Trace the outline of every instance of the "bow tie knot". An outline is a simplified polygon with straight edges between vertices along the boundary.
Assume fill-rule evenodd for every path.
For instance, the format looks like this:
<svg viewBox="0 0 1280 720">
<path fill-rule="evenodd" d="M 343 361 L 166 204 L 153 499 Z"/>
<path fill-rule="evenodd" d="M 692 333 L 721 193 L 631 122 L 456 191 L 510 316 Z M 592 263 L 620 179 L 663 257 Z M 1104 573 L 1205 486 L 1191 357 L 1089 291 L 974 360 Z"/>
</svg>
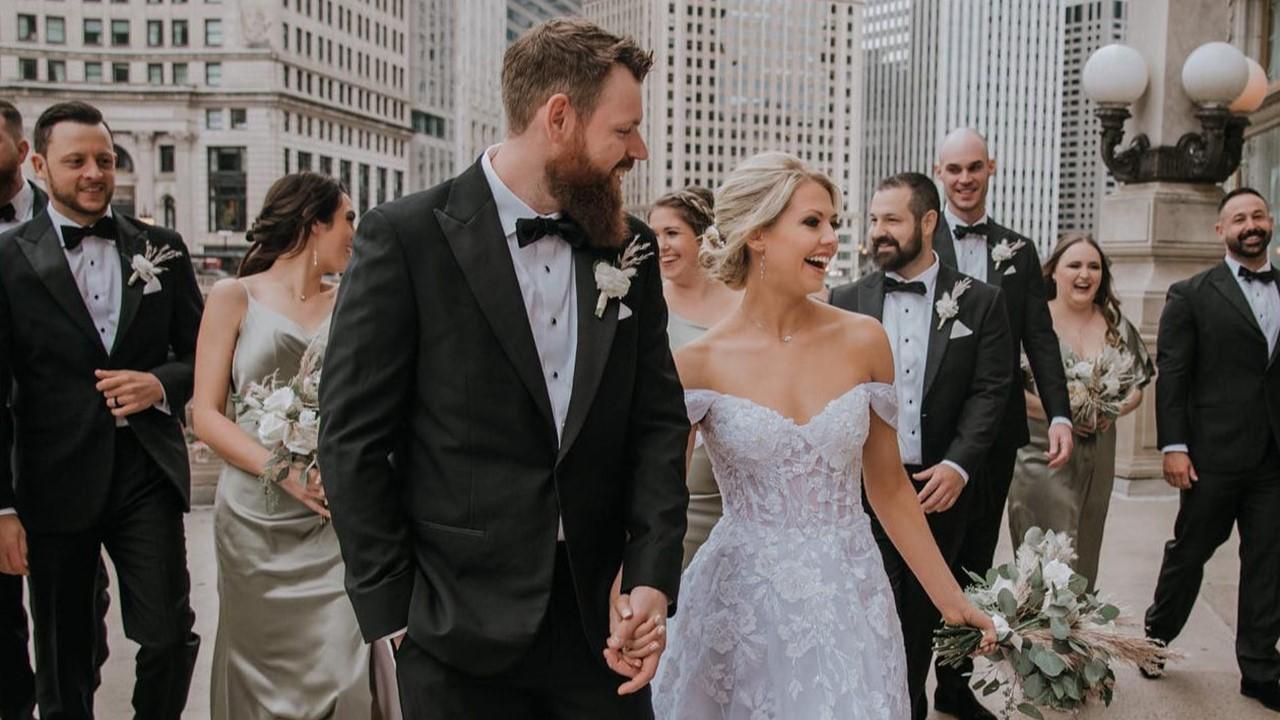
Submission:
<svg viewBox="0 0 1280 720">
<path fill-rule="evenodd" d="M 885 276 L 884 281 L 884 289 L 886 294 L 897 292 L 903 292 L 925 296 L 927 293 L 927 288 L 924 282 L 920 281 L 901 281 L 889 276 Z"/>
<path fill-rule="evenodd" d="M 5 222 L 7 223 L 15 221 L 16 217 L 16 208 L 12 203 L 8 203 L 0 207 L 0 222 Z"/>
<path fill-rule="evenodd" d="M 1254 271 L 1241 265 L 1238 270 L 1238 276 L 1247 282 L 1255 282 L 1270 283 L 1275 281 L 1275 275 L 1274 270 L 1270 267 L 1261 271 Z"/>
<path fill-rule="evenodd" d="M 580 227 L 568 216 L 562 213 L 558 218 L 539 217 L 531 218 L 521 218 L 516 221 L 516 235 L 519 248 L 523 248 L 545 237 L 551 236 L 561 238 L 573 248 L 581 247 L 585 241 L 585 237 Z"/>
<path fill-rule="evenodd" d="M 962 239 L 968 236 L 973 235 L 985 237 L 989 237 L 989 224 L 985 221 L 971 226 L 965 225 L 958 225 L 952 230 L 956 239 Z"/>
<path fill-rule="evenodd" d="M 67 251 L 76 249 L 86 237 L 95 237 L 113 241 L 118 240 L 118 229 L 116 221 L 113 217 L 104 216 L 89 226 L 62 225 L 61 229 L 64 247 Z"/>
</svg>

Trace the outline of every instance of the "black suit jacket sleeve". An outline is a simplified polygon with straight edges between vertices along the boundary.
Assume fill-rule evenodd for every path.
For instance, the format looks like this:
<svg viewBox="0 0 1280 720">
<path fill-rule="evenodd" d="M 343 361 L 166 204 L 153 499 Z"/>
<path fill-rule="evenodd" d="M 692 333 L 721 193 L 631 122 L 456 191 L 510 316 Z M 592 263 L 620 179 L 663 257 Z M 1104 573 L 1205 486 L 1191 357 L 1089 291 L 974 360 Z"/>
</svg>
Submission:
<svg viewBox="0 0 1280 720">
<path fill-rule="evenodd" d="M 331 325 L 320 390 L 321 419 L 319 464 L 346 568 L 346 588 L 366 641 L 388 636 L 406 626 L 414 577 L 408 543 L 409 531 L 401 501 L 400 484 L 390 460 L 404 426 L 405 402 L 412 393 L 417 327 L 407 260 L 397 232 L 376 208 L 363 217 L 354 246 L 354 255 L 341 283 Z"/>
<path fill-rule="evenodd" d="M 13 379 L 12 372 L 12 362 L 13 352 L 11 308 L 7 290 L 0 286 L 0 509 L 12 508 L 16 505 L 12 459 L 14 455 L 14 424 L 13 415 L 10 409 L 10 398 Z"/>
<path fill-rule="evenodd" d="M 203 308 L 203 301 L 188 251 L 180 236 L 174 235 L 166 240 L 170 246 L 181 253 L 181 257 L 173 260 L 166 266 L 172 269 L 161 277 L 175 281 L 174 306 L 169 329 L 170 357 L 169 361 L 150 370 L 161 381 L 170 413 L 181 420 L 185 417 L 184 408 L 192 396 L 195 352 L 197 339 Z"/>
<path fill-rule="evenodd" d="M 1071 418 L 1071 413 L 1060 346 L 1048 307 L 1047 291 L 1037 256 L 1034 252 L 1020 252 L 1017 256 L 1020 260 L 1017 272 L 1026 273 L 1025 324 L 1022 335 L 1023 349 L 1028 358 L 1039 396 L 1050 419 L 1057 417 Z"/>
<path fill-rule="evenodd" d="M 994 299 L 982 320 L 974 366 L 974 373 L 968 388 L 968 395 L 955 430 L 955 434 L 945 454 L 945 458 L 959 465 L 972 475 L 983 467 L 985 456 L 997 438 L 1008 402 L 1012 376 L 1008 360 L 1012 353 L 1012 341 L 1004 294 L 997 289 Z"/>
<path fill-rule="evenodd" d="M 1191 431 L 1189 417 L 1193 364 L 1195 359 L 1197 340 L 1191 302 L 1186 293 L 1185 283 L 1177 283 L 1170 287 L 1160 319 L 1157 349 L 1156 401 L 1157 405 L 1157 444 L 1161 448 L 1176 444 L 1190 445 Z"/>
<path fill-rule="evenodd" d="M 687 517 L 688 494 L 685 482 L 685 455 L 690 429 L 681 386 L 671 355 L 667 334 L 667 312 L 655 258 L 647 261 L 639 298 L 639 353 L 630 417 L 629 465 L 633 470 L 629 488 L 626 520 L 628 537 L 624 554 L 622 587 L 625 593 L 640 585 L 651 586 L 666 593 L 674 613 L 679 582 Z M 645 228 L 642 232 L 653 242 L 652 233 Z"/>
</svg>

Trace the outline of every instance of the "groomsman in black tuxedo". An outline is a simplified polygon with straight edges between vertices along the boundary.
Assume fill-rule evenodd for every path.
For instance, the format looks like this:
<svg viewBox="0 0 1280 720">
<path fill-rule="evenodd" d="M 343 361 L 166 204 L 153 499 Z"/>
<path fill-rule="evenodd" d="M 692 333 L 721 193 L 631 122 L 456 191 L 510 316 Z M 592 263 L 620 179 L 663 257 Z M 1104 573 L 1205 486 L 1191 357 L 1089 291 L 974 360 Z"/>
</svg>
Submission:
<svg viewBox="0 0 1280 720">
<path fill-rule="evenodd" d="M 935 172 L 946 193 L 946 206 L 934 234 L 934 248 L 944 265 L 1002 289 L 1007 304 L 1012 341 L 1007 362 L 1013 375 L 1018 378 L 1022 352 L 1027 356 L 1040 397 L 1050 418 L 1048 464 L 1056 469 L 1066 463 L 1074 446 L 1066 384 L 1058 340 L 1052 325 L 1040 261 L 1033 241 L 991 220 L 986 205 L 990 178 L 997 167 L 982 136 L 970 128 L 955 130 L 942 143 Z M 1000 429 L 985 462 L 983 481 L 975 495 L 955 569 L 962 586 L 970 583 L 964 568 L 983 574 L 992 564 L 1018 449 L 1029 442 L 1024 393 L 1020 382 L 1011 383 Z M 973 670 L 968 661 L 957 669 L 937 665 L 938 686 L 935 708 L 966 720 L 993 718 L 975 699 L 965 676 Z"/>
<path fill-rule="evenodd" d="M 1242 675 L 1241 692 L 1280 712 L 1280 539 L 1280 365 L 1277 361 L 1280 332 L 1280 291 L 1277 287 L 1277 271 L 1267 257 L 1275 221 L 1266 201 L 1255 189 L 1244 187 L 1229 192 L 1221 201 L 1215 230 L 1227 249 L 1224 262 L 1170 287 L 1160 321 L 1157 355 L 1157 426 L 1166 482 L 1182 491 L 1173 539 L 1167 543 L 1153 601 L 1146 614 L 1147 636 L 1170 643 L 1185 625 L 1199 591 L 1205 564 L 1238 523 L 1241 565 L 1236 653 Z"/>
<path fill-rule="evenodd" d="M 927 176 L 917 173 L 903 173 L 881 181 L 870 204 L 870 242 L 879 271 L 832 291 L 831 304 L 881 320 L 893 347 L 896 386 L 899 398 L 898 435 L 903 461 L 916 489 L 931 530 L 944 558 L 954 564 L 968 522 L 974 490 L 981 485 L 985 459 L 1002 423 L 1012 375 L 1007 359 L 1012 351 L 1005 301 L 999 289 L 974 280 L 940 263 L 932 247 L 933 232 L 941 210 L 936 186 Z M 941 616 L 873 515 L 873 528 L 894 590 L 907 653 L 908 686 L 914 720 L 924 720 L 928 710 L 925 686 L 932 654 L 932 636 Z"/>
<path fill-rule="evenodd" d="M 635 669 L 605 645 L 610 636 L 631 642 L 638 620 L 662 624 L 675 607 L 686 521 L 685 454 L 690 428 L 666 335 L 667 315 L 656 257 L 634 254 L 631 280 L 600 284 L 605 265 L 619 266 L 626 247 L 654 250 L 653 231 L 623 212 L 620 177 L 648 152 L 641 136 L 642 88 L 652 54 L 585 21 L 560 19 L 533 28 L 511 45 L 503 62 L 502 91 L 510 135 L 459 176 L 437 187 L 382 205 L 364 216 L 333 317 L 321 391 L 320 465 L 347 571 L 347 589 L 366 640 L 392 640 L 404 715 L 416 719 L 652 718 L 648 689 L 659 655 Z M 629 597 L 631 621 L 610 623 L 611 587 Z"/>
<path fill-rule="evenodd" d="M 179 718 L 184 707 L 199 640 L 192 630 L 183 523 L 189 497 L 189 472 L 185 442 L 178 418 L 191 393 L 193 352 L 203 302 L 181 237 L 111 211 L 115 158 L 111 133 L 98 110 L 83 102 L 51 105 L 35 124 L 33 164 L 50 191 L 46 211 L 0 236 L 0 398 L 11 411 L 0 414 L 0 434 L 13 461 L 0 463 L 0 573 L 27 574 L 35 629 L 37 700 L 42 720 L 92 717 L 97 664 L 101 656 L 99 583 L 102 548 L 111 557 L 120 581 L 125 635 L 139 644 L 133 702 L 136 718 Z M 162 248 L 179 254 L 148 269 L 135 261 Z"/>
</svg>

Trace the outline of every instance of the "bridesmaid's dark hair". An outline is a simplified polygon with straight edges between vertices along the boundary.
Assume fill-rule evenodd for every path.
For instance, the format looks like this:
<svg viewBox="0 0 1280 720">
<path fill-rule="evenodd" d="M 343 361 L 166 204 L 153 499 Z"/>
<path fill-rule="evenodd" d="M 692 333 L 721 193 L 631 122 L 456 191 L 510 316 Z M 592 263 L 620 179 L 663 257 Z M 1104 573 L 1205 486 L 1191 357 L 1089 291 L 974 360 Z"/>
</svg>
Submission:
<svg viewBox="0 0 1280 720">
<path fill-rule="evenodd" d="M 673 209 L 692 230 L 695 237 L 701 239 L 708 227 L 714 224 L 714 195 L 709 189 L 694 185 L 681 190 L 664 195 L 654 202 L 654 209 L 661 207 Z"/>
<path fill-rule="evenodd" d="M 313 172 L 297 172 L 276 180 L 268 191 L 261 211 L 246 234 L 250 247 L 239 266 L 238 277 L 244 277 L 263 272 L 271 267 L 278 258 L 295 256 L 304 250 L 309 228 L 315 223 L 331 223 L 347 191 L 339 181 L 327 175 Z"/>
<path fill-rule="evenodd" d="M 1115 294 L 1112 274 L 1109 259 L 1097 241 L 1089 233 L 1069 232 L 1062 236 L 1050 256 L 1043 265 L 1043 270 L 1048 300 L 1056 298 L 1056 283 L 1053 277 L 1062 256 L 1069 248 L 1083 242 L 1093 247 L 1098 254 L 1101 262 L 1101 278 L 1093 301 L 1101 310 L 1108 327 L 1107 332 L 1107 341 L 1114 345 L 1122 341 L 1120 333 L 1122 318 L 1119 300 Z"/>
</svg>

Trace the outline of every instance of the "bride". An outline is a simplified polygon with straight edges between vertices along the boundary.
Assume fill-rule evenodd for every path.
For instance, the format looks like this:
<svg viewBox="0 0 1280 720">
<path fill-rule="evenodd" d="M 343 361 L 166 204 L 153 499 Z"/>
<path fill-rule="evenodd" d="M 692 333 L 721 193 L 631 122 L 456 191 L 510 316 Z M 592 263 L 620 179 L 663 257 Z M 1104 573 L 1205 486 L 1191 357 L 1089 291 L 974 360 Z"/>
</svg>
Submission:
<svg viewBox="0 0 1280 720">
<path fill-rule="evenodd" d="M 691 420 L 703 436 L 724 496 L 724 516 L 682 577 L 681 609 L 667 628 L 668 645 L 654 682 L 654 706 L 657 719 L 820 718 L 899 720 L 910 716 L 903 644 L 891 589 L 862 502 L 862 489 L 890 536 L 946 620 L 984 629 L 984 652 L 994 648 L 992 620 L 969 603 L 939 553 L 901 464 L 895 430 L 896 403 L 890 345 L 880 323 L 814 301 L 837 249 L 835 229 L 840 194 L 831 181 L 785 153 L 766 153 L 745 161 L 728 179 L 717 196 L 716 217 L 722 243 L 703 252 L 710 269 L 731 287 L 745 289 L 741 305 L 723 321 L 675 355 Z"/>
</svg>

